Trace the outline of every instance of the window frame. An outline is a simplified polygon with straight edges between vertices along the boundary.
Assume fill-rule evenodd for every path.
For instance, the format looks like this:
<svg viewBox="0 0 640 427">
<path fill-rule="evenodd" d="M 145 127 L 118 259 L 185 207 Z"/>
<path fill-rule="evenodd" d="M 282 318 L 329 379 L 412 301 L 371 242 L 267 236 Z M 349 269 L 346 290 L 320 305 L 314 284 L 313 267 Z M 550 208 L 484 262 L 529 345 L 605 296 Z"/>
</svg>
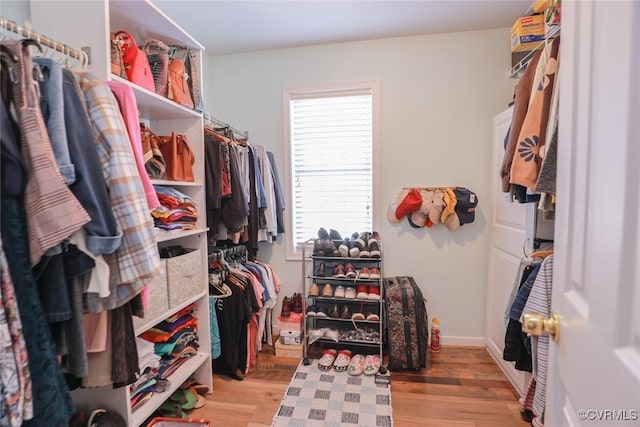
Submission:
<svg viewBox="0 0 640 427">
<path fill-rule="evenodd" d="M 292 186 L 293 181 L 291 123 L 290 101 L 296 99 L 310 98 L 327 96 L 368 94 L 372 95 L 372 222 L 374 230 L 379 230 L 379 216 L 377 206 L 380 176 L 379 159 L 380 119 L 379 80 L 307 85 L 303 86 L 287 87 L 283 89 L 283 124 L 285 171 L 286 176 L 285 183 L 285 193 L 287 205 L 292 207 L 294 194 Z M 302 261 L 302 248 L 295 245 L 293 241 L 294 208 L 285 209 L 285 220 L 286 228 L 285 239 L 286 261 Z M 342 233 L 352 232 L 348 230 L 338 230 Z M 331 223 L 324 226 L 331 227 Z"/>
</svg>

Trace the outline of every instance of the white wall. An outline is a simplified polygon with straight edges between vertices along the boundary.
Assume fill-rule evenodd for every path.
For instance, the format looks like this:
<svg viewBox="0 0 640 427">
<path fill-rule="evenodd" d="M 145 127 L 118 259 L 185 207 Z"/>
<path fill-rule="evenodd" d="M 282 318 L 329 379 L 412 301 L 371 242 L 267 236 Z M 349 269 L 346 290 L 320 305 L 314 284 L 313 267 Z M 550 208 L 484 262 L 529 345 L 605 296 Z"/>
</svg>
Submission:
<svg viewBox="0 0 640 427">
<path fill-rule="evenodd" d="M 19 24 L 19 25 L 23 25 L 30 17 L 30 0 L 3 0 L 0 4 L 0 16 L 13 21 Z"/>
<path fill-rule="evenodd" d="M 488 220 L 490 216 L 490 176 L 491 154 L 492 116 L 505 109 L 512 96 L 514 82 L 504 76 L 509 63 L 508 29 L 483 31 L 388 39 L 208 57 L 205 64 L 206 108 L 214 116 L 250 133 L 250 142 L 265 146 L 274 153 L 280 174 L 284 175 L 284 160 L 282 89 L 288 86 L 373 79 L 380 81 L 381 121 L 380 198 L 376 201 L 374 210 L 384 245 L 384 275 L 412 275 L 425 293 L 430 317 L 439 316 L 445 342 L 454 343 L 451 337 L 484 338 L 485 300 L 487 281 Z M 456 186 L 467 186 L 478 194 L 479 202 L 475 223 L 466 225 L 453 233 L 441 225 L 428 229 L 413 229 L 407 223 L 391 224 L 385 219 L 389 200 L 404 186 Z M 283 282 L 281 298 L 301 288 L 300 262 L 286 261 L 284 240 L 281 236 L 275 245 L 262 243 L 258 256 L 274 265 Z M 356 230 L 339 230 L 345 235 Z"/>
</svg>

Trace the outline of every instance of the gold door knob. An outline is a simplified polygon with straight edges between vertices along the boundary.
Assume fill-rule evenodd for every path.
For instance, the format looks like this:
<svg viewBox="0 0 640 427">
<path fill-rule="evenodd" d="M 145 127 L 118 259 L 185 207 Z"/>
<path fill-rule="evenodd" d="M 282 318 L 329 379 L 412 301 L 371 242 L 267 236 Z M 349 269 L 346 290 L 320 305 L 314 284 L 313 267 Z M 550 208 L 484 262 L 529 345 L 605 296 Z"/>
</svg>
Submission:
<svg viewBox="0 0 640 427">
<path fill-rule="evenodd" d="M 556 313 L 552 311 L 551 318 L 548 319 L 537 313 L 525 312 L 523 316 L 522 330 L 531 335 L 541 336 L 545 331 L 551 336 L 554 342 L 558 342 L 560 333 L 560 316 Z"/>
</svg>

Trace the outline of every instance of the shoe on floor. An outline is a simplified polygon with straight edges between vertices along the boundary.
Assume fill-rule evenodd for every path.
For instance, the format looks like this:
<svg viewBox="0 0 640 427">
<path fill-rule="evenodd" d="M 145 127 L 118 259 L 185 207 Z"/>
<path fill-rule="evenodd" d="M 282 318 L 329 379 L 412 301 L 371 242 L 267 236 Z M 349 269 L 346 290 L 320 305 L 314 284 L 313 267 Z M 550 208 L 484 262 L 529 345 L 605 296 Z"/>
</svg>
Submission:
<svg viewBox="0 0 640 427">
<path fill-rule="evenodd" d="M 349 375 L 356 376 L 360 375 L 363 373 L 365 366 L 365 356 L 361 354 L 357 354 L 352 357 L 350 362 L 348 368 L 347 368 Z"/>
<path fill-rule="evenodd" d="M 339 351 L 335 360 L 333 364 L 334 371 L 341 372 L 346 371 L 350 363 L 352 354 L 350 350 L 344 349 Z"/>
<path fill-rule="evenodd" d="M 338 353 L 336 349 L 324 349 L 322 357 L 318 361 L 317 365 L 320 370 L 327 371 L 331 369 Z"/>
<path fill-rule="evenodd" d="M 364 372 L 363 370 L 364 375 L 374 375 L 379 372 L 380 366 L 380 357 L 377 355 L 367 355 L 365 359 L 365 365 Z"/>
</svg>

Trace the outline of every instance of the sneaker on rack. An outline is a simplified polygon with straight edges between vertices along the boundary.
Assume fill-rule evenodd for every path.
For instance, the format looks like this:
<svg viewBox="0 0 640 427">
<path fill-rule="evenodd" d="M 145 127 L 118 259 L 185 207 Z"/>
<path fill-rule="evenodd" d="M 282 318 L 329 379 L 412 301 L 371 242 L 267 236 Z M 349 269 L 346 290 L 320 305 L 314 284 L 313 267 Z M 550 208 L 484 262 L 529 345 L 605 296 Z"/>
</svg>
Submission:
<svg viewBox="0 0 640 427">
<path fill-rule="evenodd" d="M 331 284 L 327 283 L 328 284 L 325 284 L 323 288 L 322 295 L 324 297 L 333 297 L 333 288 Z"/>
<path fill-rule="evenodd" d="M 306 311 L 306 315 L 309 317 L 316 317 L 317 315 L 317 307 L 314 305 L 312 305 L 308 307 Z"/>
<path fill-rule="evenodd" d="M 292 309 L 292 302 L 290 298 L 286 296 L 285 296 L 282 303 L 281 313 L 281 317 L 290 317 Z"/>
<path fill-rule="evenodd" d="M 367 267 L 362 267 L 359 272 L 358 275 L 359 278 L 365 279 L 369 279 L 370 277 L 370 269 Z"/>
<path fill-rule="evenodd" d="M 357 258 L 359 256 L 360 248 L 358 244 L 357 245 L 357 240 L 359 236 L 359 235 L 356 231 L 351 237 L 351 241 L 350 239 L 351 245 L 349 251 L 349 257 L 353 258 Z"/>
<path fill-rule="evenodd" d="M 342 257 L 350 257 L 349 252 L 351 248 L 351 242 L 349 238 L 347 236 L 339 246 L 338 249 L 339 252 Z"/>
<path fill-rule="evenodd" d="M 348 305 L 344 305 L 341 311 L 340 317 L 343 319 L 350 319 L 352 315 L 352 313 Z"/>
<path fill-rule="evenodd" d="M 371 238 L 371 233 L 367 232 L 364 232 L 359 235 L 357 242 L 359 246 L 360 250 L 359 257 L 362 258 L 369 258 L 370 256 L 370 252 L 369 241 L 372 237 Z"/>
<path fill-rule="evenodd" d="M 325 228 L 321 227 L 318 231 L 318 235 L 319 239 L 326 240 L 330 239 L 330 235 L 329 234 Z"/>
<path fill-rule="evenodd" d="M 339 232 L 333 229 L 330 229 L 329 234 L 331 240 L 343 240 Z"/>
<path fill-rule="evenodd" d="M 370 271 L 369 278 L 372 279 L 379 279 L 381 278 L 381 274 L 379 269 L 377 268 L 372 268 Z"/>
<path fill-rule="evenodd" d="M 344 278 L 346 277 L 345 268 L 344 264 L 340 263 L 335 266 L 333 270 L 332 277 L 339 278 Z"/>
<path fill-rule="evenodd" d="M 320 292 L 320 288 L 318 284 L 314 282 L 310 287 L 308 295 L 311 297 L 315 297 L 319 296 Z"/>
<path fill-rule="evenodd" d="M 346 278 L 356 278 L 357 274 L 355 268 L 351 263 L 347 263 L 345 266 L 345 274 Z"/>
<path fill-rule="evenodd" d="M 325 318 L 328 317 L 328 309 L 323 306 L 319 306 L 316 311 L 316 317 L 321 317 Z"/>
<path fill-rule="evenodd" d="M 379 240 L 371 238 L 368 242 L 369 250 L 369 254 L 371 258 L 379 258 L 381 257 L 381 253 Z"/>
<path fill-rule="evenodd" d="M 324 261 L 320 261 L 316 267 L 316 268 L 314 271 L 314 276 L 319 277 L 325 277 L 326 275 L 326 265 Z"/>
<path fill-rule="evenodd" d="M 320 239 L 315 239 L 314 242 L 313 255 L 319 257 L 324 256 L 324 252 L 323 241 Z"/>
<path fill-rule="evenodd" d="M 340 311 L 338 308 L 337 304 L 334 304 L 332 309 L 329 314 L 330 317 L 333 318 L 340 318 Z"/>
<path fill-rule="evenodd" d="M 335 298 L 344 298 L 345 296 L 345 289 L 342 285 L 338 285 L 335 290 L 334 295 Z"/>
<path fill-rule="evenodd" d="M 369 288 L 367 285 L 361 284 L 360 284 L 357 289 L 357 298 L 360 299 L 368 299 L 369 293 Z"/>
<path fill-rule="evenodd" d="M 379 286 L 371 285 L 369 288 L 368 298 L 366 299 L 375 300 L 379 300 L 381 299 Z"/>
<path fill-rule="evenodd" d="M 346 287 L 345 290 L 345 298 L 348 299 L 355 299 L 356 297 L 356 289 L 353 287 Z"/>
</svg>

